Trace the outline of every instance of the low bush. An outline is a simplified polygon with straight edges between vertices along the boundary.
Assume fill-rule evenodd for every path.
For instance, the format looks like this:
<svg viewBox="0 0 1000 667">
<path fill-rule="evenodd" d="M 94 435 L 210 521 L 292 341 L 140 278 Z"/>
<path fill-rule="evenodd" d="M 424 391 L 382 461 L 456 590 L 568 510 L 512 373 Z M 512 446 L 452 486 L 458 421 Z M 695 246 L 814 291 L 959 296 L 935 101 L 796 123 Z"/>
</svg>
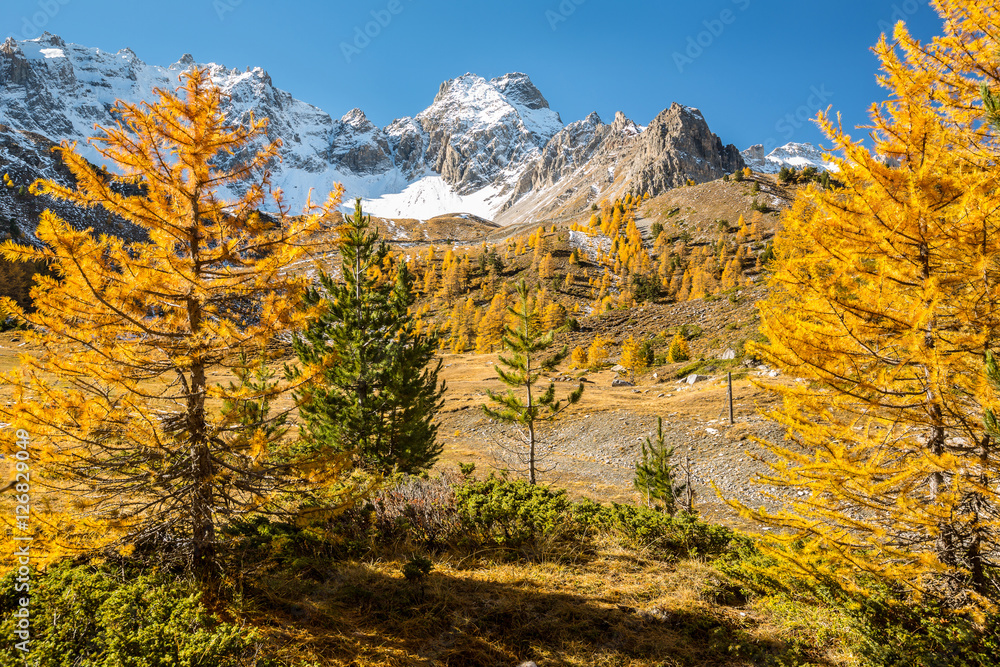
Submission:
<svg viewBox="0 0 1000 667">
<path fill-rule="evenodd" d="M 609 505 L 601 505 L 586 500 L 576 504 L 573 511 L 582 523 L 601 532 L 613 534 L 636 546 L 652 550 L 658 558 L 676 558 L 697 557 L 714 558 L 726 553 L 735 534 L 728 528 L 703 522 L 694 514 L 682 513 L 672 517 L 651 508 L 613 503 Z"/>
<path fill-rule="evenodd" d="M 777 606 L 790 607 L 799 618 L 806 608 L 818 610 L 827 618 L 837 618 L 847 629 L 851 651 L 865 667 L 995 667 L 1000 664 L 1000 614 L 977 616 L 929 600 L 915 601 L 901 586 L 877 580 L 870 576 L 858 575 L 849 589 L 831 579 L 813 580 L 796 577 L 776 559 L 763 553 L 750 538 L 741 535 L 733 541 L 728 551 L 715 563 L 717 568 L 739 587 L 743 594 L 776 602 Z M 794 550 L 803 548 L 801 543 L 793 543 L 786 548 Z"/>
<path fill-rule="evenodd" d="M 526 546 L 545 536 L 572 532 L 566 518 L 571 504 L 564 490 L 554 490 L 542 485 L 532 485 L 523 480 L 512 481 L 491 475 L 487 480 L 466 482 L 455 489 L 455 502 L 458 514 L 467 528 L 471 530 L 481 544 L 516 548 Z"/>
<path fill-rule="evenodd" d="M 162 575 L 124 572 L 64 562 L 33 580 L 30 595 L 32 619 L 30 653 L 24 654 L 16 648 L 14 611 L 24 593 L 14 592 L 14 572 L 0 580 L 0 633 L 6 640 L 0 644 L 0 665 L 26 664 L 57 667 L 229 667 L 272 664 L 255 656 L 259 638 L 256 631 L 221 622 L 202 606 L 199 595 L 189 583 Z"/>
</svg>

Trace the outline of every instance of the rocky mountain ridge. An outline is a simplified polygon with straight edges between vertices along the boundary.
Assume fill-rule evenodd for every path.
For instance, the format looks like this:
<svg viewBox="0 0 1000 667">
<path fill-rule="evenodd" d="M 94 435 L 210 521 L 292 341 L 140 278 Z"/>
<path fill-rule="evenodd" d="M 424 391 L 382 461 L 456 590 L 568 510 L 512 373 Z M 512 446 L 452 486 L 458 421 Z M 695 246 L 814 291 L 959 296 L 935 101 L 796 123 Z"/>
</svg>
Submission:
<svg viewBox="0 0 1000 667">
<path fill-rule="evenodd" d="M 566 125 L 526 74 L 511 73 L 488 80 L 470 73 L 442 83 L 430 106 L 412 117 L 403 117 L 379 129 L 357 108 L 338 119 L 276 87 L 264 69 L 230 69 L 218 64 L 198 65 L 190 54 L 165 67 L 143 63 L 129 48 L 112 53 L 68 43 L 46 32 L 39 39 L 19 41 L 9 37 L 0 47 L 0 116 L 5 140 L 0 146 L 0 162 L 16 183 L 29 183 L 37 177 L 61 177 L 47 146 L 63 140 L 77 141 L 84 154 L 98 165 L 104 161 L 86 139 L 95 133 L 94 126 L 114 123 L 110 109 L 118 98 L 134 103 L 155 98 L 154 88 L 176 88 L 178 75 L 194 66 L 206 67 L 228 98 L 226 111 L 237 123 L 253 115 L 269 118 L 268 138 L 283 140 L 282 163 L 275 165 L 275 180 L 293 205 L 302 205 L 310 188 L 322 194 L 338 181 L 345 185 L 348 198 L 362 196 L 370 212 L 387 217 L 427 218 L 450 212 L 466 212 L 505 224 L 578 212 L 598 199 L 632 191 L 655 194 L 690 181 L 706 182 L 743 167 L 746 159 L 733 145 L 724 146 L 698 110 L 674 103 L 643 128 L 619 112 L 612 123 L 606 125 L 596 113 Z M 17 209 L 0 200 L 0 215 L 16 216 Z"/>
<path fill-rule="evenodd" d="M 808 167 L 812 167 L 822 171 L 837 171 L 836 165 L 828 159 L 822 150 L 809 143 L 790 143 L 767 152 L 763 144 L 757 144 L 746 149 L 741 153 L 747 165 L 754 171 L 772 174 L 778 173 L 782 167 L 791 167 L 801 170 Z"/>
</svg>

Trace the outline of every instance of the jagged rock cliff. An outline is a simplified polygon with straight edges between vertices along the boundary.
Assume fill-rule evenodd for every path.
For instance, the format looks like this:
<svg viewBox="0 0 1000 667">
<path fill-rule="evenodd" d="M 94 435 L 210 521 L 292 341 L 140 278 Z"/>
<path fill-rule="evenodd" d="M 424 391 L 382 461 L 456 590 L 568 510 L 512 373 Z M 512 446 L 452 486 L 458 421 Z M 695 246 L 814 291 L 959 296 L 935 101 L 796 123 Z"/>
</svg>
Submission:
<svg viewBox="0 0 1000 667">
<path fill-rule="evenodd" d="M 560 214 L 589 205 L 592 200 L 630 190 L 655 193 L 693 180 L 701 183 L 743 167 L 743 159 L 733 146 L 724 146 L 698 111 L 675 103 L 643 128 L 620 113 L 607 125 L 595 114 L 567 126 L 526 74 L 512 73 L 488 80 L 470 73 L 442 83 L 430 106 L 415 116 L 399 119 L 380 129 L 357 108 L 338 119 L 276 87 L 262 68 L 241 70 L 203 64 L 228 97 L 225 110 L 236 122 L 267 116 L 269 139 L 282 139 L 282 161 L 275 165 L 274 183 L 282 187 L 290 204 L 301 204 L 312 187 L 322 196 L 337 181 L 345 184 L 348 198 L 362 196 L 368 209 L 378 215 L 423 218 L 450 212 L 467 212 L 505 223 Z M 129 48 L 113 53 L 66 43 L 47 32 L 39 39 L 18 42 L 10 37 L 0 47 L 0 122 L 5 126 L 0 144 L 0 166 L 25 181 L 37 176 L 60 177 L 48 148 L 51 142 L 78 141 L 85 155 L 99 165 L 104 159 L 84 140 L 95 133 L 94 126 L 114 123 L 111 110 L 117 98 L 133 102 L 154 99 L 153 88 L 175 88 L 179 74 L 197 63 L 189 54 L 167 67 L 144 64 Z M 30 213 L 10 204 L 10 193 L 0 193 L 0 213 L 23 218 Z"/>
</svg>

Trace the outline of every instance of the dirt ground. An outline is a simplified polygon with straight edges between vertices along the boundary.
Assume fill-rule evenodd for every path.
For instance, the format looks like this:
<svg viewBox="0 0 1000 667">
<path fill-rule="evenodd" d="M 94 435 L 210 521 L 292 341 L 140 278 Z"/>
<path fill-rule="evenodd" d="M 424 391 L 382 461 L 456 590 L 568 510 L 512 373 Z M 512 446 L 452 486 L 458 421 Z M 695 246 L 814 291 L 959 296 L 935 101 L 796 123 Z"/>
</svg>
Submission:
<svg viewBox="0 0 1000 667">
<path fill-rule="evenodd" d="M 539 481 L 568 489 L 572 495 L 607 502 L 645 502 L 633 486 L 634 468 L 646 439 L 656 440 L 657 417 L 662 417 L 665 441 L 675 448 L 675 461 L 690 469 L 695 508 L 706 518 L 734 525 L 746 525 L 714 492 L 713 483 L 727 497 L 735 498 L 753 507 L 776 505 L 761 493 L 778 490 L 759 486 L 751 480 L 767 469 L 768 452 L 751 438 L 781 441 L 783 429 L 760 414 L 776 405 L 773 395 L 745 380 L 734 381 L 734 424 L 729 424 L 726 379 L 724 374 L 696 384 L 653 378 L 653 370 L 639 378 L 635 387 L 611 387 L 617 373 L 608 370 L 587 375 L 582 400 L 539 429 Z M 445 355 L 442 376 L 448 385 L 438 433 L 445 449 L 437 468 L 451 467 L 460 462 L 476 462 L 478 475 L 509 468 L 512 475 L 524 474 L 525 467 L 517 454 L 525 452 L 513 427 L 490 422 L 480 406 L 489 401 L 485 390 L 502 391 L 504 387 L 492 369 L 497 355 Z M 558 399 L 575 388 L 572 382 L 556 382 Z M 753 371 L 753 379 L 769 379 L 763 371 Z"/>
<path fill-rule="evenodd" d="M 783 430 L 760 414 L 775 405 L 773 396 L 749 380 L 770 380 L 765 371 L 751 370 L 748 378 L 734 381 L 734 425 L 729 424 L 725 374 L 709 375 L 710 379 L 690 385 L 655 367 L 637 378 L 635 387 L 611 387 L 617 374 L 610 370 L 585 375 L 582 400 L 539 428 L 538 481 L 567 489 L 573 497 L 587 497 L 600 502 L 644 502 L 633 486 L 634 468 L 646 439 L 656 440 L 657 417 L 662 417 L 665 440 L 675 448 L 675 462 L 689 470 L 695 508 L 707 519 L 740 526 L 748 525 L 717 496 L 713 484 L 726 496 L 753 506 L 776 504 L 762 493 L 778 490 L 753 483 L 754 476 L 765 471 L 768 454 L 752 437 L 780 442 Z M 521 459 L 524 451 L 513 427 L 490 422 L 481 408 L 488 400 L 485 390 L 504 391 L 494 369 L 497 355 L 445 354 L 440 378 L 447 382 L 445 404 L 438 418 L 443 454 L 434 469 L 452 469 L 460 462 L 475 462 L 477 477 L 508 468 L 511 476 L 526 475 Z M 0 371 L 17 367 L 17 355 L 27 350 L 22 333 L 0 333 Z M 557 399 L 567 395 L 575 388 L 576 376 L 556 374 Z M 210 382 L 226 383 L 231 378 L 223 368 L 210 373 Z M 10 459 L 0 461 L 0 475 L 9 478 Z M 276 410 L 286 407 L 286 399 L 275 403 Z"/>
</svg>

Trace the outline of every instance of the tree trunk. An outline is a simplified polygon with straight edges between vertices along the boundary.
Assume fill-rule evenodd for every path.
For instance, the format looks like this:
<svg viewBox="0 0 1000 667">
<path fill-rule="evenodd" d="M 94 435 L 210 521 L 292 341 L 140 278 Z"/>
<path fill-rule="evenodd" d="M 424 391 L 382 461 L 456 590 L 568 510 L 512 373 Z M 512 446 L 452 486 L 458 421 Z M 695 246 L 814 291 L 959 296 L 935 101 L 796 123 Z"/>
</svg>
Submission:
<svg viewBox="0 0 1000 667">
<path fill-rule="evenodd" d="M 528 423 L 529 443 L 529 483 L 533 485 L 536 484 L 535 465 L 535 438 L 533 421 Z"/>
<path fill-rule="evenodd" d="M 192 369 L 191 393 L 187 401 L 189 434 L 191 445 L 190 451 L 192 462 L 192 479 L 191 510 L 193 549 L 193 568 L 203 576 L 210 578 L 214 561 L 215 533 L 214 529 L 212 480 L 213 468 L 206 430 L 204 409 L 206 380 L 204 362 L 196 362 Z"/>
<path fill-rule="evenodd" d="M 204 360 L 199 350 L 193 356 L 189 394 L 186 401 L 187 423 L 191 462 L 191 500 L 192 566 L 203 578 L 212 578 L 212 569 L 214 562 L 215 538 L 213 508 L 213 468 L 205 416 L 206 372 Z M 200 277 L 201 266 L 198 197 L 194 196 L 192 200 L 193 219 L 189 240 L 194 276 Z M 193 338 L 200 333 L 203 314 L 201 302 L 197 296 L 189 293 L 186 304 L 190 334 Z"/>
<path fill-rule="evenodd" d="M 529 484 L 533 485 L 536 484 L 535 466 L 535 439 L 531 384 L 531 362 L 530 355 L 526 355 L 527 398 L 527 404 L 526 413 L 528 418 L 527 423 L 529 442 L 528 462 L 529 466 Z"/>
</svg>

